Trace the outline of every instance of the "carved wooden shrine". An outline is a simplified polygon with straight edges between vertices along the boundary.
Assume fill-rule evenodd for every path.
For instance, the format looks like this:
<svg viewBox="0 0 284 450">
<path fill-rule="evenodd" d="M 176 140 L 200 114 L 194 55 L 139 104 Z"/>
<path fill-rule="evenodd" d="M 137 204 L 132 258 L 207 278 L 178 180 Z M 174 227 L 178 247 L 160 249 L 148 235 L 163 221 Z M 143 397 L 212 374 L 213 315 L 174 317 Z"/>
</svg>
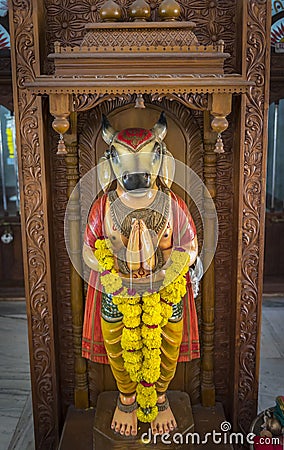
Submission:
<svg viewBox="0 0 284 450">
<path fill-rule="evenodd" d="M 264 0 L 181 1 L 182 21 L 158 22 L 156 12 L 159 1 L 151 2 L 151 22 L 127 22 L 127 8 L 131 2 L 121 1 L 124 22 L 99 23 L 98 11 L 104 1 L 12 0 L 10 11 L 11 34 L 13 39 L 14 96 L 21 181 L 21 206 L 33 397 L 36 443 L 38 450 L 56 448 L 69 405 L 81 408 L 95 406 L 99 392 L 116 389 L 108 366 L 85 362 L 80 353 L 84 298 L 83 281 L 70 263 L 65 247 L 63 223 L 68 197 L 79 179 L 96 163 L 104 148 L 100 136 L 101 114 L 107 114 L 118 129 L 129 123 L 137 126 L 141 116 L 134 103 L 144 100 L 143 120 L 145 125 L 151 123 L 161 110 L 165 110 L 170 122 L 168 144 L 175 157 L 189 165 L 203 180 L 215 202 L 219 221 L 219 240 L 215 257 L 204 277 L 201 292 L 197 300 L 202 346 L 202 360 L 180 364 L 171 388 L 189 392 L 192 403 L 211 407 L 217 401 L 222 403 L 227 417 L 235 429 L 246 431 L 256 412 L 258 387 L 259 329 L 262 281 L 266 146 L 266 129 L 269 71 L 269 2 Z M 80 213 L 75 201 L 70 227 L 74 236 L 78 236 Z M 202 241 L 202 224 L 194 204 L 189 204 L 198 229 L 198 236 Z M 78 237 L 74 239 L 74 251 L 80 251 L 81 244 Z M 223 133 L 216 144 L 217 133 Z"/>
</svg>

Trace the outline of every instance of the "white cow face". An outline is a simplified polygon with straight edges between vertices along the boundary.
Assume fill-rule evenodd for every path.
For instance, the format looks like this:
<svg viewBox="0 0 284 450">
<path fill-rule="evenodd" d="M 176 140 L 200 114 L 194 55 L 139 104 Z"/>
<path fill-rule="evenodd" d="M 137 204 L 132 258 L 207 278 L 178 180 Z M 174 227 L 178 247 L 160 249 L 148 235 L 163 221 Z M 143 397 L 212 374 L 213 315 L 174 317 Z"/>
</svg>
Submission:
<svg viewBox="0 0 284 450">
<path fill-rule="evenodd" d="M 114 130 L 105 116 L 103 116 L 102 133 L 103 138 L 109 147 L 101 161 L 101 167 L 99 175 L 102 184 L 107 185 L 108 171 L 111 178 L 111 170 L 124 191 L 131 191 L 133 194 L 153 188 L 159 175 L 163 178 L 164 169 L 163 164 L 167 164 L 167 174 L 169 171 L 169 159 L 173 159 L 168 151 L 167 151 L 163 140 L 167 132 L 167 124 L 165 115 L 162 113 L 159 120 L 151 130 L 140 128 L 130 128 L 122 130 L 118 132 Z"/>
</svg>

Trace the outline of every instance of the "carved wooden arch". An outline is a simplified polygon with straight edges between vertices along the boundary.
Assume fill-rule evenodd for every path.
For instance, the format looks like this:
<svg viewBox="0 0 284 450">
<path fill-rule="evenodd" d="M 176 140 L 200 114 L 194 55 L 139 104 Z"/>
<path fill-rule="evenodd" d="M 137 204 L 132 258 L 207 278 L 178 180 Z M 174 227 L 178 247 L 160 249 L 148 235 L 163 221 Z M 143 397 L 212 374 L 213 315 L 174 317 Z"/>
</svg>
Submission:
<svg viewBox="0 0 284 450">
<path fill-rule="evenodd" d="M 101 129 L 101 122 L 102 114 L 112 117 L 115 110 L 117 114 L 123 111 L 128 110 L 134 107 L 135 96 L 127 96 L 113 99 L 99 104 L 98 106 L 78 116 L 79 169 L 81 177 L 85 175 L 88 171 L 98 163 L 99 156 L 96 147 Z M 192 111 L 183 104 L 173 99 L 161 98 L 152 102 L 150 96 L 145 96 L 145 107 L 158 111 L 164 110 L 169 119 L 175 122 L 180 129 L 185 141 L 185 163 L 195 171 L 200 178 L 203 178 L 203 142 L 201 130 L 196 120 Z M 189 363 L 179 363 L 176 375 L 171 386 L 174 389 L 180 389 L 189 393 L 193 403 L 200 403 L 200 360 L 194 360 Z M 96 363 L 88 362 L 88 373 L 89 385 L 90 405 L 95 406 L 98 394 L 102 391 L 116 389 L 114 379 L 108 366 Z M 198 211 L 193 201 L 189 197 L 188 204 L 196 225 L 199 242 L 202 243 L 203 236 L 202 227 L 202 222 Z M 201 292 L 196 300 L 197 312 L 199 319 L 199 324 L 201 324 Z M 87 210 L 83 210 L 83 215 L 87 214 Z M 99 153 L 103 154 L 105 146 Z"/>
</svg>

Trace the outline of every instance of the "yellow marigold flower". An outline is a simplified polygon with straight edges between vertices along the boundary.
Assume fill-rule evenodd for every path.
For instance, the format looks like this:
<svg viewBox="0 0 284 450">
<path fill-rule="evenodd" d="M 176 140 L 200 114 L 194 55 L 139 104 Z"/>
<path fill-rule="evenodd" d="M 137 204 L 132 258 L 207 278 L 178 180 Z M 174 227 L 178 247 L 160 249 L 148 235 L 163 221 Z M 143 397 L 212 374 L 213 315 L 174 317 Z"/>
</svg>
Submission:
<svg viewBox="0 0 284 450">
<path fill-rule="evenodd" d="M 107 257 L 103 259 L 102 263 L 105 270 L 111 270 L 113 268 L 114 264 L 114 262 L 112 258 Z"/>
<path fill-rule="evenodd" d="M 123 351 L 122 355 L 125 362 L 130 362 L 128 363 L 136 364 L 142 361 L 143 357 L 143 355 L 141 350 L 131 352 L 129 351 L 123 350 Z"/>
<path fill-rule="evenodd" d="M 137 394 L 137 401 L 142 408 L 151 407 L 156 405 L 157 401 L 157 394 L 155 389 L 150 395 L 146 396 L 144 394 L 140 393 Z"/>
<path fill-rule="evenodd" d="M 95 248 L 98 249 L 107 249 L 107 250 L 111 249 L 111 243 L 109 239 L 97 239 L 95 243 Z"/>
<path fill-rule="evenodd" d="M 123 340 L 123 338 L 122 337 L 121 344 L 122 348 L 126 350 L 138 350 L 142 348 L 143 346 L 142 340 L 140 341 L 133 341 L 131 342 Z"/>
<path fill-rule="evenodd" d="M 176 262 L 182 262 L 184 265 L 187 264 L 189 265 L 190 261 L 190 255 L 185 251 L 186 252 L 181 252 L 177 250 L 173 250 L 170 257 L 171 261 Z"/>
<path fill-rule="evenodd" d="M 122 333 L 122 337 L 123 337 L 129 341 L 137 341 L 141 340 L 141 332 L 140 328 L 130 329 L 128 329 L 124 328 Z"/>
<path fill-rule="evenodd" d="M 172 315 L 172 306 L 163 302 L 163 307 L 161 311 L 161 314 L 163 318 L 165 318 L 169 319 Z"/>
<path fill-rule="evenodd" d="M 95 247 L 96 249 L 100 249 L 104 247 L 105 243 L 104 245 L 104 240 L 98 239 L 97 239 L 95 243 Z"/>
<path fill-rule="evenodd" d="M 134 365 L 130 363 L 126 362 L 124 362 L 124 366 L 129 375 L 131 380 L 138 383 L 140 382 L 142 378 L 141 370 L 141 364 L 139 363 Z"/>
<path fill-rule="evenodd" d="M 156 359 L 160 357 L 161 350 L 159 348 L 155 349 L 150 349 L 150 351 L 147 347 L 143 347 L 142 350 L 143 355 L 145 359 Z"/>
<path fill-rule="evenodd" d="M 137 393 L 145 396 L 150 396 L 154 394 L 152 393 L 156 393 L 156 391 L 155 386 L 151 386 L 147 387 L 144 386 L 140 383 L 137 387 L 136 391 Z"/>
<path fill-rule="evenodd" d="M 125 295 L 125 303 L 132 305 L 136 304 L 140 302 L 140 295 L 138 294 L 133 295 L 135 296 L 131 296 Z"/>
<path fill-rule="evenodd" d="M 139 327 L 132 329 L 123 328 L 121 341 L 121 345 L 124 350 L 137 350 L 142 349 L 143 345 L 141 337 L 141 331 Z"/>
<path fill-rule="evenodd" d="M 147 369 L 142 366 L 142 379 L 149 383 L 152 383 L 157 382 L 160 376 L 160 367 L 156 368 L 151 368 Z"/>
<path fill-rule="evenodd" d="M 155 305 L 155 307 L 146 306 L 144 303 L 143 308 L 144 313 L 151 315 L 156 314 L 160 314 L 162 309 L 160 302 L 159 303 Z"/>
<path fill-rule="evenodd" d="M 158 368 L 159 370 L 160 366 L 161 359 L 159 355 L 158 357 L 150 359 L 151 358 L 144 359 L 143 364 L 143 368 L 148 369 L 146 370 L 152 369 L 156 370 Z M 158 350 L 157 348 L 156 350 Z"/>
<path fill-rule="evenodd" d="M 99 266 L 103 268 L 103 270 L 112 270 L 114 266 L 114 259 L 113 254 L 109 240 L 97 240 L 95 244 L 95 249 L 94 253 L 99 263 Z"/>
<path fill-rule="evenodd" d="M 129 328 L 134 328 L 139 327 L 139 326 L 141 322 L 140 316 L 132 317 L 128 317 L 124 316 L 123 318 L 123 322 L 126 327 Z"/>
<path fill-rule="evenodd" d="M 145 325 L 143 325 L 141 331 L 143 342 L 149 349 L 154 348 L 160 348 L 162 340 L 161 339 L 161 329 L 158 325 L 158 327 L 154 329 L 150 329 Z"/>
<path fill-rule="evenodd" d="M 160 312 L 153 311 L 152 314 L 149 314 L 143 313 L 142 317 L 142 321 L 147 325 L 159 325 L 162 319 Z"/>
<path fill-rule="evenodd" d="M 125 302 L 125 297 L 123 295 L 126 290 L 126 288 L 123 288 L 123 291 L 118 295 L 113 295 L 112 298 L 112 302 L 116 305 L 120 305 L 120 304 Z"/>
<path fill-rule="evenodd" d="M 157 406 L 154 406 L 148 414 L 145 414 L 141 408 L 140 407 L 137 411 L 137 418 L 142 422 L 147 423 L 151 422 L 156 418 L 158 414 L 158 410 Z"/>
<path fill-rule="evenodd" d="M 107 274 L 106 274 L 100 277 L 101 284 L 104 286 L 105 291 L 107 294 L 111 294 L 114 292 L 119 290 L 122 286 L 122 282 L 121 278 L 111 273 Z"/>
<path fill-rule="evenodd" d="M 163 288 L 162 292 L 161 290 L 161 296 L 166 302 L 171 303 L 177 303 L 180 301 L 181 297 L 179 296 L 179 292 L 175 289 L 169 288 L 171 289 L 166 288 Z"/>
<path fill-rule="evenodd" d="M 159 304 L 160 300 L 160 298 L 159 293 L 153 293 L 145 292 L 142 297 L 143 304 L 146 306 L 153 307 L 155 307 L 155 305 Z"/>
<path fill-rule="evenodd" d="M 124 304 L 120 304 L 118 307 L 121 313 L 129 318 L 139 316 L 141 315 L 142 309 L 140 305 L 138 304 L 132 305 Z"/>
</svg>

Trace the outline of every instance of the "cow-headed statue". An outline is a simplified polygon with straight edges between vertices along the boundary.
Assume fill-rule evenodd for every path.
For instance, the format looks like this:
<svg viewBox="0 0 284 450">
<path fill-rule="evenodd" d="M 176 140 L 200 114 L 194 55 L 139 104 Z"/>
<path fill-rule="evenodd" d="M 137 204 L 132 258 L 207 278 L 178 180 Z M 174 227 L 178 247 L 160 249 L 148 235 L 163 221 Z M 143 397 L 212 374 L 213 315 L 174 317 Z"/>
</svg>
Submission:
<svg viewBox="0 0 284 450">
<path fill-rule="evenodd" d="M 99 162 L 98 175 L 104 194 L 94 202 L 90 210 L 85 233 L 83 253 L 84 261 L 92 270 L 87 294 L 83 336 L 83 356 L 93 361 L 110 365 L 118 387 L 119 394 L 111 425 L 114 431 L 126 436 L 137 434 L 137 420 L 151 423 L 152 433 L 166 433 L 177 427 L 166 393 L 168 385 L 175 375 L 177 361 L 188 361 L 199 357 L 198 323 L 190 280 L 189 267 L 195 262 L 198 249 L 195 226 L 185 203 L 170 189 L 174 176 L 174 159 L 164 143 L 167 130 L 167 121 L 163 112 L 152 129 L 132 128 L 115 131 L 104 115 L 102 123 L 102 137 L 109 147 Z M 117 180 L 115 188 L 111 189 L 113 180 Z"/>
</svg>

